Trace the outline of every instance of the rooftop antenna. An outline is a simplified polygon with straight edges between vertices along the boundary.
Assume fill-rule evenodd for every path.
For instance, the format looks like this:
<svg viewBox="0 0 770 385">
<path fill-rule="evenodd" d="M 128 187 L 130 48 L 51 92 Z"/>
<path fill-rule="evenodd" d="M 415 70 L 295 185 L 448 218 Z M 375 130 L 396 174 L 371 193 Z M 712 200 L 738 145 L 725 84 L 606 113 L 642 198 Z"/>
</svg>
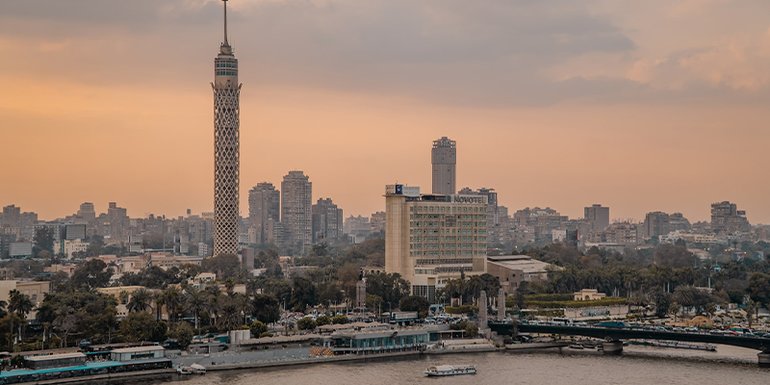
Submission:
<svg viewBox="0 0 770 385">
<path fill-rule="evenodd" d="M 224 45 L 229 45 L 227 37 L 227 14 L 226 5 L 228 0 L 222 0 L 224 4 Z"/>
</svg>

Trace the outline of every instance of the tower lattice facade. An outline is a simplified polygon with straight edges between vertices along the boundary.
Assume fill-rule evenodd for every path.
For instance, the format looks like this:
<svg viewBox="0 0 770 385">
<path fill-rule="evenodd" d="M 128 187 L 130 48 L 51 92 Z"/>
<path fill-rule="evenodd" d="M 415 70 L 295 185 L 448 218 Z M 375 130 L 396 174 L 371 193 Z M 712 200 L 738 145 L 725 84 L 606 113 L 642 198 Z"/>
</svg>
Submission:
<svg viewBox="0 0 770 385">
<path fill-rule="evenodd" d="M 212 84 L 214 99 L 214 155 L 215 160 L 214 207 L 214 256 L 222 254 L 238 254 L 239 216 L 239 98 L 241 85 L 238 81 L 238 61 L 235 57 L 227 39 L 227 23 L 226 0 L 224 0 L 224 41 L 221 45 L 219 53 L 215 59 L 215 80 Z"/>
</svg>

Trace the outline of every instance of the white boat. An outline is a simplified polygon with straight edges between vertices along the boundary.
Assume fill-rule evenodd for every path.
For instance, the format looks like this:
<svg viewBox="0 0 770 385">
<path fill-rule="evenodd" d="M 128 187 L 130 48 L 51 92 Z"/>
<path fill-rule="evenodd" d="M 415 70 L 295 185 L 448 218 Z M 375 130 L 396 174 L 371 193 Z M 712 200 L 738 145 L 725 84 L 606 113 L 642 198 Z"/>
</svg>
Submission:
<svg viewBox="0 0 770 385">
<path fill-rule="evenodd" d="M 428 376 L 449 376 L 469 374 L 476 374 L 476 370 L 475 366 L 471 365 L 440 365 L 429 367 L 424 373 Z"/>
<path fill-rule="evenodd" d="M 194 363 L 189 366 L 180 365 L 175 369 L 179 375 L 188 375 L 197 374 L 201 375 L 206 374 L 206 368 L 200 364 Z"/>
</svg>

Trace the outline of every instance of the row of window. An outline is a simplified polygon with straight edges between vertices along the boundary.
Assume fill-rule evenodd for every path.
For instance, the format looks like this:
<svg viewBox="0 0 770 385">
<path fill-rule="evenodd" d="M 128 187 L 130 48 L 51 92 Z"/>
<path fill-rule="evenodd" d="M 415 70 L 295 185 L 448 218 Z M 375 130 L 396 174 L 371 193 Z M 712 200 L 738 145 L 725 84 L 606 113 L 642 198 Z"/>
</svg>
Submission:
<svg viewBox="0 0 770 385">
<path fill-rule="evenodd" d="M 454 212 L 467 212 L 486 213 L 486 206 L 479 207 L 455 206 L 412 206 L 410 209 L 411 212 L 443 212 L 447 213 Z"/>
<path fill-rule="evenodd" d="M 416 262 L 417 265 L 429 265 L 450 264 L 473 264 L 473 258 L 464 258 L 448 259 L 440 258 L 438 259 L 417 259 Z"/>
<path fill-rule="evenodd" d="M 223 70 L 216 69 L 215 74 L 217 76 L 237 76 L 237 71 Z"/>
</svg>

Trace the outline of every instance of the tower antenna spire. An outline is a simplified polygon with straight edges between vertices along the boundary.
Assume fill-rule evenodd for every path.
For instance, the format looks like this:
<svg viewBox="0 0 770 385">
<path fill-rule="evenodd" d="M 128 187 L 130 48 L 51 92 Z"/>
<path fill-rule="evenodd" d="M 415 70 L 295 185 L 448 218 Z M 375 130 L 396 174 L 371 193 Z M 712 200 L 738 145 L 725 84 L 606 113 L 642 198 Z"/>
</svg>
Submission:
<svg viewBox="0 0 770 385">
<path fill-rule="evenodd" d="M 226 5 L 228 0 L 222 0 L 224 4 L 224 45 L 229 45 L 227 35 L 227 14 Z"/>
</svg>

